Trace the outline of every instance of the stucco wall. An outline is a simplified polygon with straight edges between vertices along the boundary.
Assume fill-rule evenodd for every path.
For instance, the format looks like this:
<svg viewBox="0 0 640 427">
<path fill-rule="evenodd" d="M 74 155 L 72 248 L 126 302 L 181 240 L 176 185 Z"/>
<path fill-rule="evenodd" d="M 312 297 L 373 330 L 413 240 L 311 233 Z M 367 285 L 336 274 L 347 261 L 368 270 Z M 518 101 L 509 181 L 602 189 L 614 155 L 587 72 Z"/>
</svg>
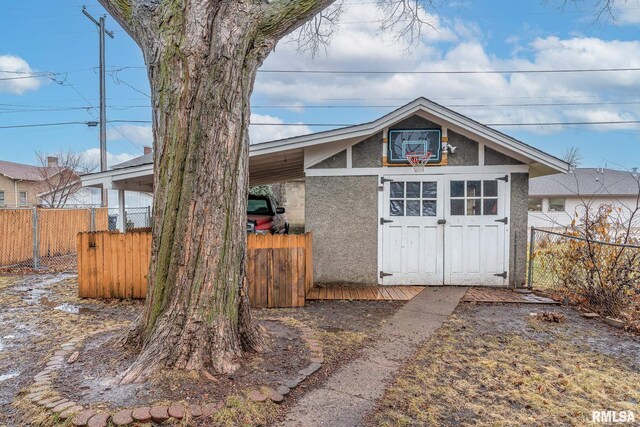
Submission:
<svg viewBox="0 0 640 427">
<path fill-rule="evenodd" d="M 450 130 L 448 132 L 448 142 L 451 146 L 456 147 L 456 151 L 452 154 L 448 154 L 448 166 L 473 166 L 479 164 L 479 150 L 477 142 Z"/>
<path fill-rule="evenodd" d="M 380 167 L 382 166 L 382 153 L 383 141 L 382 132 L 380 132 L 352 146 L 352 167 L 357 168 Z"/>
<path fill-rule="evenodd" d="M 485 147 L 485 165 L 514 165 L 523 164 L 519 160 L 515 159 L 504 154 L 494 150 L 488 147 Z"/>
<path fill-rule="evenodd" d="M 337 168 L 346 168 L 346 150 L 344 150 L 326 159 L 311 167 L 313 169 Z"/>
<path fill-rule="evenodd" d="M 529 177 L 528 173 L 513 173 L 511 176 L 511 201 L 510 208 L 511 212 L 509 220 L 510 228 L 510 258 L 509 263 L 510 281 L 510 285 L 520 287 L 526 285 L 526 266 L 527 236 L 528 230 L 527 226 Z"/>
<path fill-rule="evenodd" d="M 377 234 L 378 226 L 377 199 L 378 195 L 377 176 L 360 176 L 342 177 L 307 177 L 305 185 L 305 230 L 313 232 L 314 281 L 319 284 L 338 283 L 349 283 L 373 285 L 377 284 Z"/>
</svg>

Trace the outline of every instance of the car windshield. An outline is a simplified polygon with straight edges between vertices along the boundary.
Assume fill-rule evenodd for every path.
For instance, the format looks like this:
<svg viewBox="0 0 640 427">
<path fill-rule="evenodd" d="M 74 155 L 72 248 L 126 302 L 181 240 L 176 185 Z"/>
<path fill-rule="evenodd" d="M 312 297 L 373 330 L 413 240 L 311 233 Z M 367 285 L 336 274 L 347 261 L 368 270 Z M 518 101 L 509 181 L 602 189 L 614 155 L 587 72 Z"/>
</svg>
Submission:
<svg viewBox="0 0 640 427">
<path fill-rule="evenodd" d="M 248 201 L 247 214 L 252 215 L 269 215 L 270 211 L 269 206 L 267 200 L 263 199 L 249 199 Z"/>
</svg>

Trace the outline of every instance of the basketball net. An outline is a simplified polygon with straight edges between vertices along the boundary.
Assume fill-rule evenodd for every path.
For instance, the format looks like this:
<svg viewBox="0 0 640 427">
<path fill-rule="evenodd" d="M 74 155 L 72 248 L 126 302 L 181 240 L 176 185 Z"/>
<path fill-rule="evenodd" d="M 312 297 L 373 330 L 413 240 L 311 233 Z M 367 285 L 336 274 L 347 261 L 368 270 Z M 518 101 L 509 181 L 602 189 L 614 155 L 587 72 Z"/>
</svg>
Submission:
<svg viewBox="0 0 640 427">
<path fill-rule="evenodd" d="M 432 152 L 426 151 L 428 152 L 406 152 L 405 157 L 410 164 L 413 168 L 415 172 L 423 172 L 426 165 L 432 156 Z"/>
</svg>

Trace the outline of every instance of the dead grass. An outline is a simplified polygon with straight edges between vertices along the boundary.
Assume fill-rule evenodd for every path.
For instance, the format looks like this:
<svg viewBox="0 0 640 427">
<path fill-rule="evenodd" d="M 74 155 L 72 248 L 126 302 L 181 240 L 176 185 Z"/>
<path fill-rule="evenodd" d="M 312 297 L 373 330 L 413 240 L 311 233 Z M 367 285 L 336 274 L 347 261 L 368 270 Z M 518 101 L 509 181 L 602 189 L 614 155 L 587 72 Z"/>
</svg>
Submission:
<svg viewBox="0 0 640 427">
<path fill-rule="evenodd" d="M 515 333 L 505 334 L 478 333 L 462 319 L 453 317 L 419 352 L 415 361 L 405 368 L 399 378 L 388 390 L 373 419 L 376 425 L 389 426 L 411 426 L 418 425 L 441 426 L 521 426 L 525 425 L 548 426 L 562 425 L 583 426 L 590 420 L 592 410 L 640 410 L 640 373 L 616 359 L 576 346 L 570 338 L 556 333 L 551 341 L 544 342 Z M 536 330 L 563 327 L 531 318 L 528 323 Z"/>
<path fill-rule="evenodd" d="M 225 406 L 215 413 L 207 422 L 206 426 L 217 427 L 256 426 L 270 425 L 278 414 L 278 406 L 270 401 L 257 403 L 243 398 L 237 395 L 227 396 Z"/>
</svg>

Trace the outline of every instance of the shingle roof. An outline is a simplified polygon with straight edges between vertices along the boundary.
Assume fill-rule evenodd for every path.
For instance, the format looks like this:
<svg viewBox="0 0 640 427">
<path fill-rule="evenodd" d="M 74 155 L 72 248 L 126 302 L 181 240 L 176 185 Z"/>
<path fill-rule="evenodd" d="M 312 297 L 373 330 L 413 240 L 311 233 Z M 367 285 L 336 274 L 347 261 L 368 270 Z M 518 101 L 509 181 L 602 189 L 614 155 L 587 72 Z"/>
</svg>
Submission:
<svg viewBox="0 0 640 427">
<path fill-rule="evenodd" d="M 529 196 L 564 196 L 579 195 L 583 196 L 598 195 L 637 196 L 640 189 L 639 174 L 627 171 L 597 168 L 579 168 L 566 174 L 555 174 L 530 179 Z"/>
<path fill-rule="evenodd" d="M 0 160 L 0 174 L 4 175 L 14 180 L 37 181 L 43 181 L 43 167 L 23 164 L 16 163 Z M 54 174 L 58 173 L 62 168 L 57 167 L 47 168 Z"/>
<path fill-rule="evenodd" d="M 130 167 L 139 166 L 145 164 L 153 164 L 153 153 L 149 153 L 132 159 L 125 162 L 114 165 L 109 169 L 120 169 Z"/>
</svg>

